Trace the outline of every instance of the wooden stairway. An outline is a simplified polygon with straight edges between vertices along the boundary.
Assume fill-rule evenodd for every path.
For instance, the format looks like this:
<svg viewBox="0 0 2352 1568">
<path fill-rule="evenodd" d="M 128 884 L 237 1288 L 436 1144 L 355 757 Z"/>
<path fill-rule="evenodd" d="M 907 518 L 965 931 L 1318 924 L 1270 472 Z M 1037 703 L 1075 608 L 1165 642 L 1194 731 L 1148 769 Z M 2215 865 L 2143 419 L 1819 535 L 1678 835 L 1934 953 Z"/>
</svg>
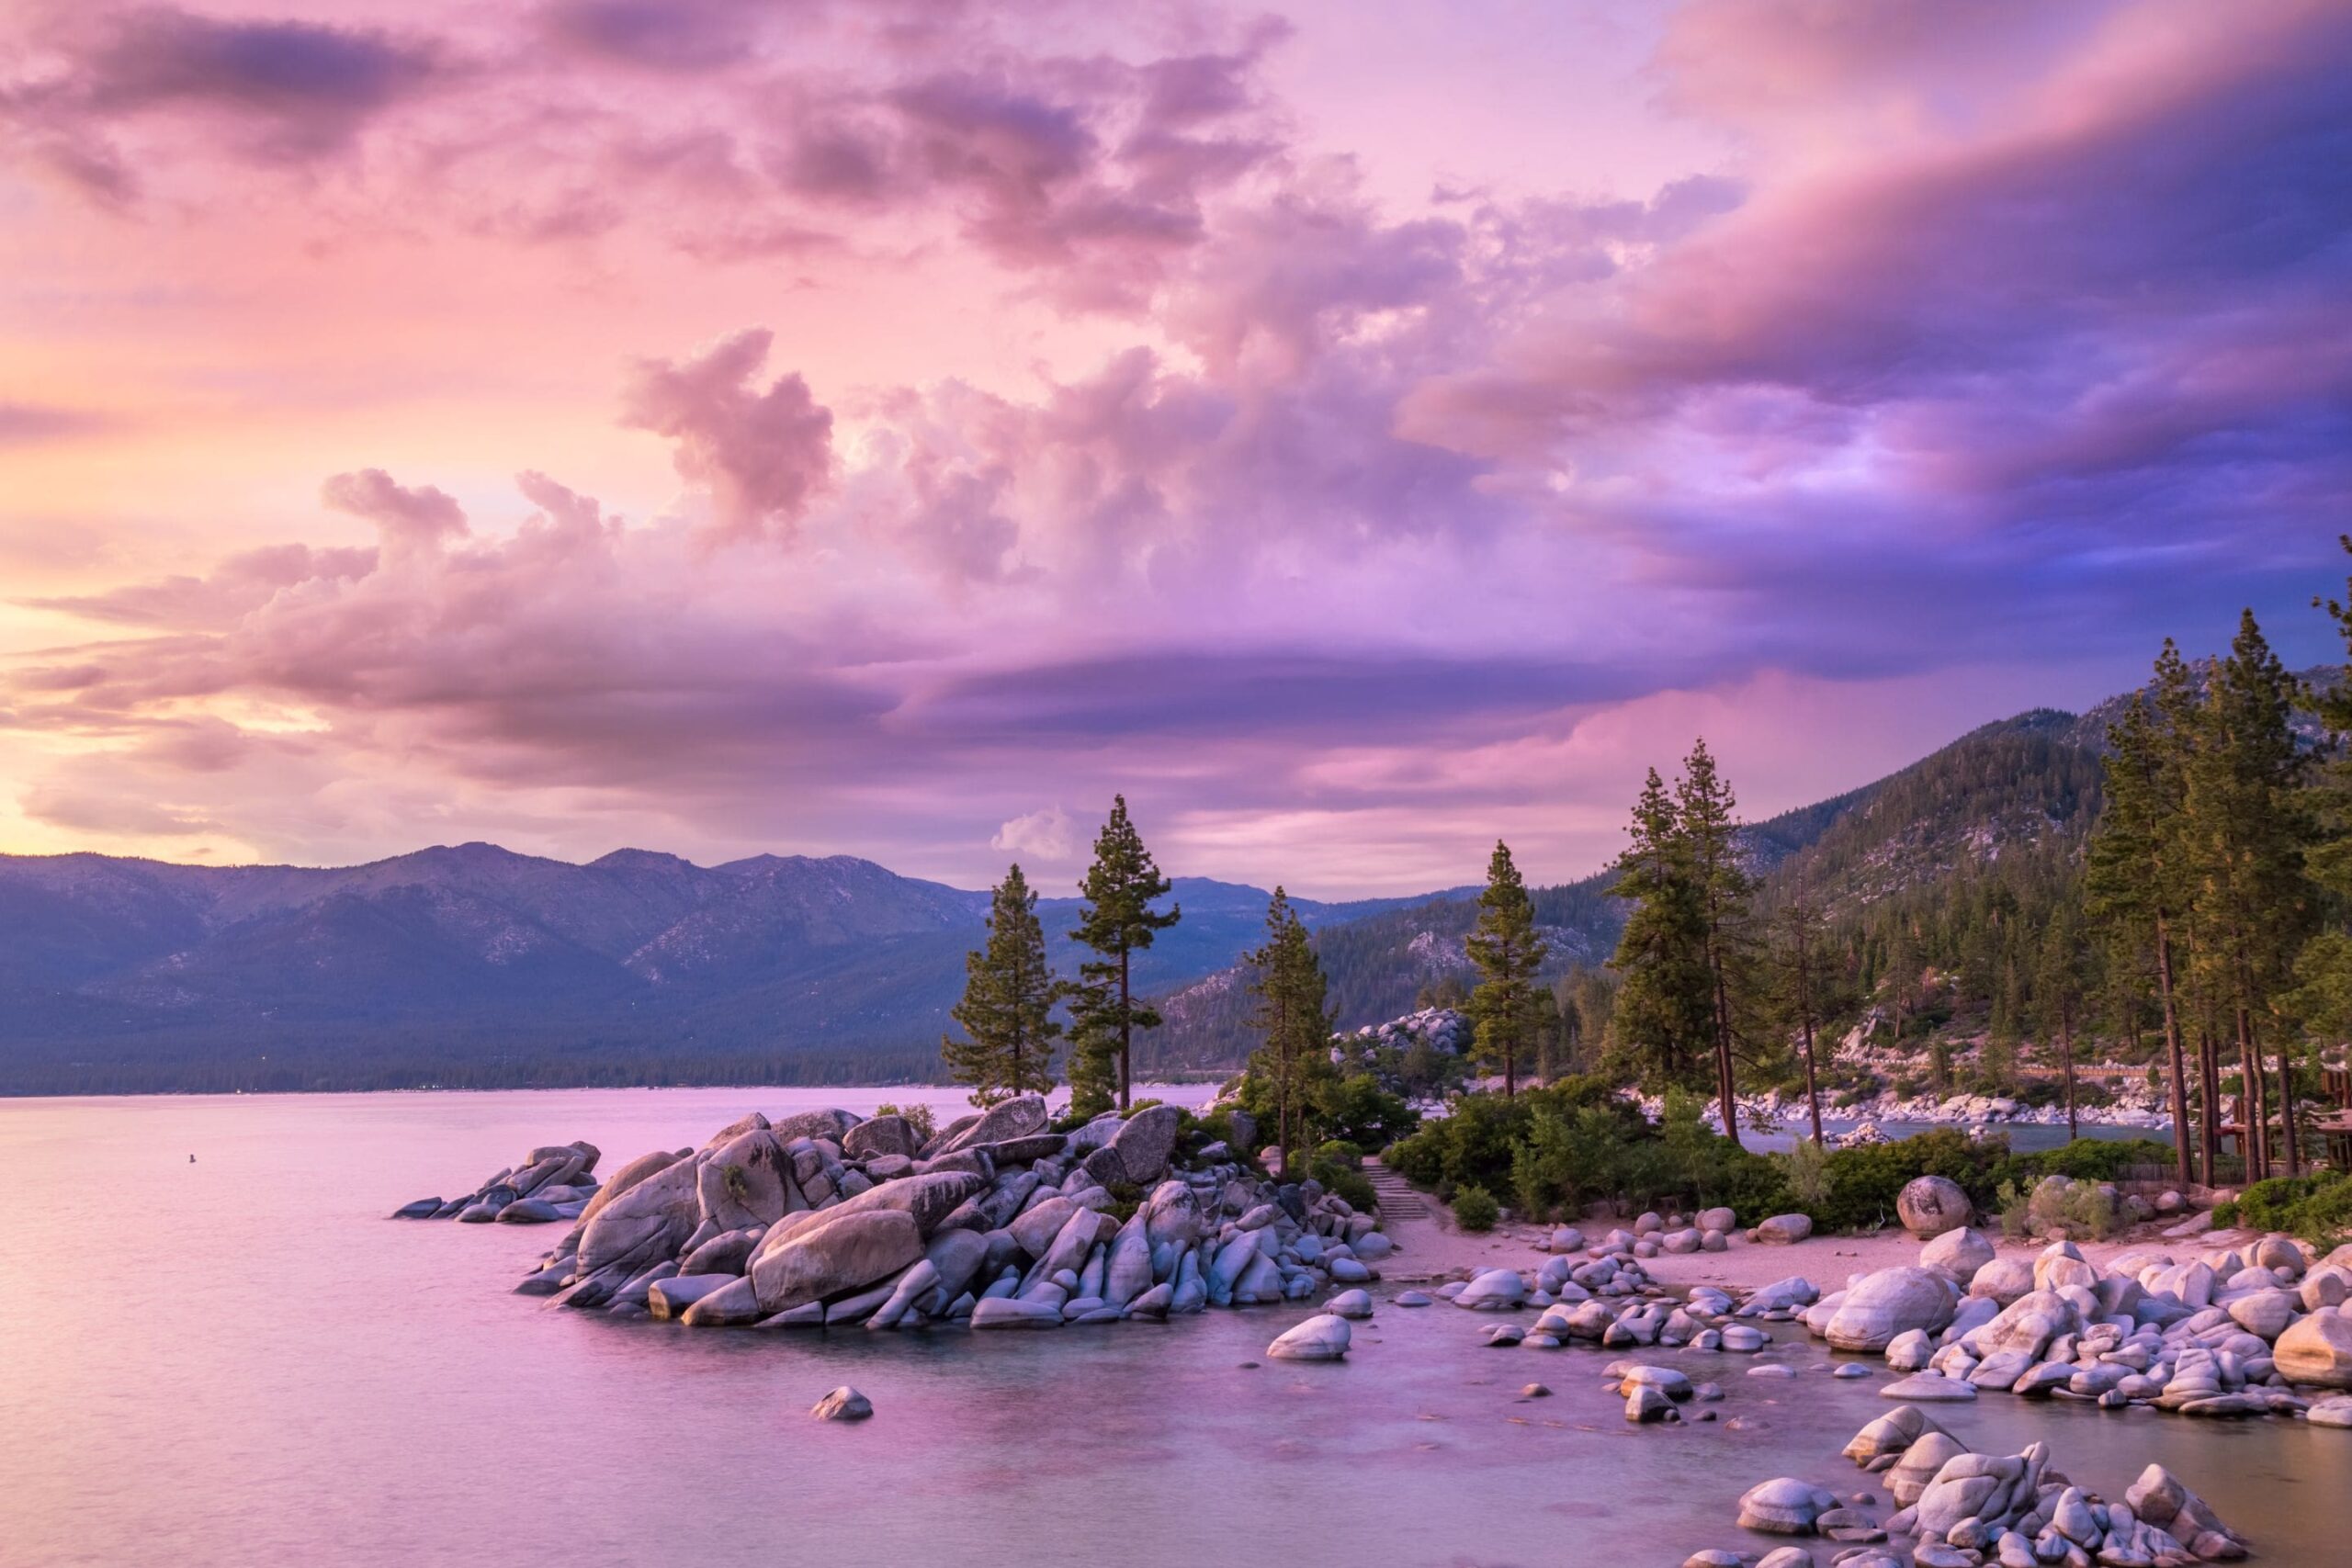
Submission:
<svg viewBox="0 0 2352 1568">
<path fill-rule="evenodd" d="M 1426 1200 L 1397 1173 L 1383 1165 L 1376 1156 L 1367 1156 L 1362 1168 L 1377 1198 L 1380 1216 L 1385 1221 L 1400 1221 L 1429 1218 L 1431 1212 Z"/>
</svg>

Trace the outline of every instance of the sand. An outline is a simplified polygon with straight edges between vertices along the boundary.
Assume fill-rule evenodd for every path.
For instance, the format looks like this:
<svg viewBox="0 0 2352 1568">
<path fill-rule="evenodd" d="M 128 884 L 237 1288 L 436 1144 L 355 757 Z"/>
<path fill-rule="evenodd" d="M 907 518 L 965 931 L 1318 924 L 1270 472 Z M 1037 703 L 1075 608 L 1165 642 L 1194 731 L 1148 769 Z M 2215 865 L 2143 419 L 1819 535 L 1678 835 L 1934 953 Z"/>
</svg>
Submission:
<svg viewBox="0 0 2352 1568">
<path fill-rule="evenodd" d="M 1666 1254 L 1642 1260 L 1645 1270 L 1663 1284 L 1686 1287 L 1703 1283 L 1746 1290 L 1799 1274 L 1825 1292 L 1841 1288 L 1851 1275 L 1918 1262 L 1920 1243 L 1898 1228 L 1866 1235 L 1816 1235 L 1798 1245 L 1753 1244 L 1735 1234 L 1725 1253 Z M 1442 1208 L 1429 1199 L 1433 1217 L 1383 1224 L 1397 1249 L 1380 1269 L 1388 1283 L 1413 1283 L 1446 1278 L 1464 1269 L 1537 1266 L 1553 1227 L 1505 1223 L 1485 1235 L 1462 1232 Z M 2103 1242 L 2078 1242 L 2084 1256 L 2103 1267 L 2126 1250 L 2169 1250 L 2180 1257 L 2253 1240 L 2247 1233 L 2216 1231 L 2178 1243 L 2163 1240 L 2160 1224 L 2152 1224 Z M 1984 1233 L 2001 1256 L 2035 1257 L 2047 1243 L 2006 1241 L 1991 1231 Z M 1580 1225 L 1589 1243 L 1617 1225 L 1631 1230 L 1631 1221 L 1603 1219 Z"/>
</svg>

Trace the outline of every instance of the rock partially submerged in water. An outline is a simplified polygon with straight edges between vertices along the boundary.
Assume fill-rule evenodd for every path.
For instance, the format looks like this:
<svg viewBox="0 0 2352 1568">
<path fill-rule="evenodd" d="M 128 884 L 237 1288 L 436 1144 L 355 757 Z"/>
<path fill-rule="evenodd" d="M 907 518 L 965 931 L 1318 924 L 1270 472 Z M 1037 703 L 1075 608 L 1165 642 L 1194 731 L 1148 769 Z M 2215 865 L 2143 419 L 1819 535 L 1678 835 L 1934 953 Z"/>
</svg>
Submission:
<svg viewBox="0 0 2352 1568">
<path fill-rule="evenodd" d="M 598 1191 L 594 1171 L 601 1154 L 597 1146 L 582 1139 L 568 1145 L 544 1146 L 531 1150 L 518 1166 L 503 1169 L 464 1197 L 420 1199 L 401 1206 L 390 1216 L 396 1219 L 459 1219 L 479 1224 L 505 1219 L 512 1223 L 541 1223 L 582 1217 Z"/>
<path fill-rule="evenodd" d="M 868 1419 L 875 1412 L 869 1399 L 853 1387 L 844 1385 L 829 1392 L 811 1409 L 811 1416 L 821 1420 L 852 1421 Z"/>
<path fill-rule="evenodd" d="M 1266 1353 L 1270 1359 L 1315 1361 L 1336 1360 L 1344 1358 L 1351 1345 L 1351 1333 L 1348 1320 L 1331 1314 L 1322 1314 L 1306 1320 L 1279 1336 L 1269 1347 Z"/>
<path fill-rule="evenodd" d="M 563 1306 L 677 1320 L 689 1326 L 912 1328 L 933 1324 L 1035 1330 L 1314 1298 L 1333 1285 L 1372 1280 L 1387 1247 L 1375 1220 L 1314 1183 L 1269 1179 L 1185 1131 L 1182 1112 L 1167 1105 L 1099 1118 L 1067 1134 L 1050 1130 L 1041 1096 L 1008 1100 L 922 1139 L 902 1116 L 864 1120 L 840 1110 L 803 1112 L 775 1123 L 754 1112 L 717 1132 L 701 1148 L 654 1152 L 632 1161 L 595 1190 L 593 1145 L 542 1150 L 451 1212 L 492 1206 L 501 1218 L 533 1187 L 560 1178 L 569 1201 L 514 1216 L 574 1219 L 574 1227 L 517 1289 Z"/>
</svg>

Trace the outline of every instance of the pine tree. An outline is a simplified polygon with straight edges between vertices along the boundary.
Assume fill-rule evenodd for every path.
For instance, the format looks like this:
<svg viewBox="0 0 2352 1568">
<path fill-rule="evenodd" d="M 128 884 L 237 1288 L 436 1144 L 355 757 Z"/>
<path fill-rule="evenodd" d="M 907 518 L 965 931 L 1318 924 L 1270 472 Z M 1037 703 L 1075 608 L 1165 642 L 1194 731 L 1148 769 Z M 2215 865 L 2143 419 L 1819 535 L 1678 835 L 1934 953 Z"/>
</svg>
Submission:
<svg viewBox="0 0 2352 1568">
<path fill-rule="evenodd" d="M 1742 863 L 1736 841 L 1736 798 L 1727 782 L 1723 780 L 1702 739 L 1686 761 L 1676 795 L 1677 818 L 1702 915 L 1719 1099 L 1724 1135 L 1738 1144 L 1735 1057 L 1754 992 L 1754 947 L 1750 905 L 1756 885 Z"/>
<path fill-rule="evenodd" d="M 1650 769 L 1629 826 L 1630 842 L 1616 863 L 1612 895 L 1633 904 L 1610 965 L 1621 977 L 1610 1021 L 1611 1038 L 1634 1076 L 1651 1092 L 1695 1087 L 1699 1054 L 1712 1038 L 1712 983 L 1705 959 L 1703 911 L 1674 800 L 1655 769 Z"/>
<path fill-rule="evenodd" d="M 2037 1021 L 2043 1042 L 2056 1045 L 2063 1077 L 2063 1089 L 2070 1141 L 2079 1136 L 2074 1047 L 2075 1024 L 2085 994 L 2084 968 L 2086 958 L 2083 935 L 2072 903 L 2061 903 L 2046 925 L 2035 973 L 2034 998 Z"/>
<path fill-rule="evenodd" d="M 2147 949 L 2156 979 L 2168 1062 L 2177 1179 L 2185 1185 L 2192 1179 L 2177 942 L 2186 892 L 2179 840 L 2180 746 L 2171 721 L 2182 700 L 2186 671 L 2168 639 L 2158 663 L 2154 699 L 2133 696 L 2109 731 L 2103 809 L 2088 847 L 2086 883 L 2087 910 L 2119 940 Z M 2212 1179 L 2213 1106 L 2205 1108 L 2207 1179 Z"/>
<path fill-rule="evenodd" d="M 985 946 L 968 954 L 966 993 L 950 1013 L 970 1037 L 965 1042 L 943 1036 L 942 1054 L 955 1081 L 973 1087 L 972 1101 L 984 1107 L 1027 1093 L 1041 1093 L 1051 1088 L 1053 1044 L 1063 1026 L 1050 1015 L 1060 991 L 1047 963 L 1042 930 L 1035 913 L 1036 897 L 1015 863 L 994 892 Z"/>
<path fill-rule="evenodd" d="M 1067 1074 L 1071 1092 L 1069 1115 L 1091 1119 L 1114 1108 L 1117 1099 L 1119 1039 L 1114 1021 L 1118 1012 L 1114 992 L 1109 983 L 1091 978 L 1064 984 L 1064 993 L 1070 1002 Z"/>
<path fill-rule="evenodd" d="M 1820 950 L 1823 937 L 1821 917 L 1800 887 L 1795 897 L 1780 910 L 1777 921 L 1780 939 L 1778 953 L 1782 1003 L 1787 1019 L 1800 1035 L 1813 1142 L 1826 1149 L 1816 1058 L 1816 1031 L 1823 1020 L 1826 988 Z"/>
<path fill-rule="evenodd" d="M 2303 887 L 2305 755 L 2292 728 L 2297 688 L 2247 611 L 2228 657 L 2211 667 L 2192 722 L 2181 803 L 2198 926 L 2209 937 L 2202 956 L 2238 1049 L 2245 1080 L 2251 1177 L 2267 1176 L 2272 1162 L 2270 1088 L 2266 1046 L 2275 1043 L 2279 1054 L 2278 1152 L 2292 1175 L 2301 1166 L 2294 1092 L 2295 1043 L 2279 1026 L 2278 1010 L 2311 908 Z"/>
<path fill-rule="evenodd" d="M 1536 976 L 1547 950 L 1536 929 L 1532 905 L 1507 845 L 1498 840 L 1490 860 L 1487 886 L 1479 897 L 1477 922 L 1466 941 L 1467 953 L 1481 977 L 1469 1004 L 1475 1025 L 1476 1055 L 1483 1068 L 1501 1070 L 1507 1098 L 1516 1093 L 1519 1066 L 1535 1043 L 1542 1021 Z"/>
<path fill-rule="evenodd" d="M 1079 927 L 1069 934 L 1097 954 L 1081 964 L 1081 980 L 1072 998 L 1074 1033 L 1089 1047 L 1089 1078 L 1115 1076 L 1118 1109 L 1126 1110 L 1132 1103 L 1132 1049 L 1134 1031 L 1159 1026 L 1160 1015 L 1135 998 L 1132 986 L 1132 955 L 1151 946 L 1156 933 L 1178 923 L 1181 908 L 1156 912 L 1151 902 L 1170 892 L 1173 884 L 1162 875 L 1133 826 L 1122 794 L 1096 840 L 1094 860 L 1079 889 L 1087 902 Z"/>
<path fill-rule="evenodd" d="M 1327 981 L 1306 931 L 1283 888 L 1278 886 L 1269 905 L 1265 943 L 1247 956 L 1252 974 L 1250 989 L 1258 1001 L 1250 1021 L 1262 1039 L 1247 1064 L 1250 1101 L 1274 1107 L 1278 1145 L 1289 1155 L 1304 1143 L 1307 1114 L 1317 1088 L 1331 1077 L 1332 1017 L 1327 1004 Z"/>
</svg>

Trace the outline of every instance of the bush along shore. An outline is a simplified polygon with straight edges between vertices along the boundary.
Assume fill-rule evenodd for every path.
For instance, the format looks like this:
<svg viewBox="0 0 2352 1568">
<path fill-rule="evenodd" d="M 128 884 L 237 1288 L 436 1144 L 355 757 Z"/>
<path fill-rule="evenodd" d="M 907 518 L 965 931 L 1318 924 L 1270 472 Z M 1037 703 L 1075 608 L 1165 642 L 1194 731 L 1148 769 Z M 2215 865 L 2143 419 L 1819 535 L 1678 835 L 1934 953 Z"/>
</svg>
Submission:
<svg viewBox="0 0 2352 1568">
<path fill-rule="evenodd" d="M 643 1155 L 582 1198 L 581 1182 L 596 1153 L 583 1144 L 534 1151 L 522 1172 L 503 1172 L 466 1201 L 419 1200 L 398 1216 L 504 1219 L 521 1203 L 533 1220 L 573 1219 L 573 1227 L 516 1289 L 565 1307 L 682 1321 L 687 1325 L 915 1327 L 934 1323 L 1024 1330 L 1310 1298 L 1331 1285 L 1367 1282 L 1391 1247 L 1374 1219 L 1313 1180 L 1275 1181 L 1244 1166 L 1227 1144 L 1171 1106 L 1147 1106 L 1054 1131 L 1043 1098 L 1030 1094 L 962 1119 L 927 1137 L 904 1117 L 820 1110 L 773 1122 L 756 1112 L 719 1131 L 698 1149 Z M 562 1203 L 546 1201 L 543 1165 L 559 1171 L 578 1158 Z"/>
</svg>

